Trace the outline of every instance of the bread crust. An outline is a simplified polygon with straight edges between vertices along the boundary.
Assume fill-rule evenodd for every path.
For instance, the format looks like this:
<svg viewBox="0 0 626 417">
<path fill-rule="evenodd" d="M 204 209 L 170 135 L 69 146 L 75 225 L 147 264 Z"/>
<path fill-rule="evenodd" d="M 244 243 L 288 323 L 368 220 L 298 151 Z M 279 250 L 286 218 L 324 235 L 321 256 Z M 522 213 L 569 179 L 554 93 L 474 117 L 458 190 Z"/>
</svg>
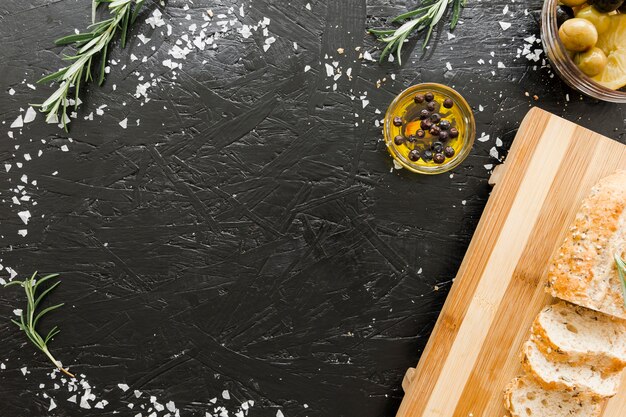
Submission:
<svg viewBox="0 0 626 417">
<path fill-rule="evenodd" d="M 614 174 L 604 178 L 593 188 L 589 196 L 585 198 L 572 226 L 568 232 L 565 240 L 554 256 L 549 267 L 547 291 L 554 296 L 588 308 L 621 318 L 626 320 L 626 312 L 623 295 L 620 291 L 619 277 L 613 261 L 608 277 L 594 277 L 594 268 L 600 258 L 606 259 L 606 254 L 610 240 L 618 230 L 622 215 L 626 206 L 626 171 L 619 171 Z M 602 279 L 610 281 L 609 285 L 594 300 L 590 293 Z M 623 257 L 625 248 L 618 248 Z"/>
</svg>

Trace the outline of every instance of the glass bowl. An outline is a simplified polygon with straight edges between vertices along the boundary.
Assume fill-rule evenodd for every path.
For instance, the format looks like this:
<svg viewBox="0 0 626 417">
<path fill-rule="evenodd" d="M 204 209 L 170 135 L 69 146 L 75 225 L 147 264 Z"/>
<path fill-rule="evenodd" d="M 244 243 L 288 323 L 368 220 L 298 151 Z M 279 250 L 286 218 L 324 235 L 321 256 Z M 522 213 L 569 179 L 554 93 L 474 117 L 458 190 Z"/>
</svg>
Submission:
<svg viewBox="0 0 626 417">
<path fill-rule="evenodd" d="M 556 72 L 564 82 L 574 89 L 588 96 L 604 101 L 618 103 L 626 103 L 626 91 L 620 90 L 611 90 L 595 82 L 580 71 L 568 54 L 566 49 L 561 42 L 558 34 L 557 13 L 558 0 L 545 0 L 543 7 L 541 18 L 541 37 L 544 50 L 552 66 Z"/>
<path fill-rule="evenodd" d="M 434 175 L 447 172 L 459 165 L 469 154 L 474 143 L 476 126 L 473 113 L 469 105 L 463 97 L 453 89 L 444 85 L 435 83 L 422 83 L 410 87 L 399 94 L 390 105 L 386 113 L 384 121 L 384 137 L 387 148 L 394 160 L 404 168 L 415 173 Z M 405 125 L 401 128 L 393 124 L 394 117 L 400 117 L 404 120 L 409 111 L 416 112 L 410 106 L 417 107 L 413 105 L 416 94 L 425 94 L 430 91 L 438 98 L 450 98 L 453 102 L 452 110 L 442 108 L 434 110 L 443 114 L 447 112 L 455 116 L 444 116 L 452 121 L 452 127 L 457 127 L 459 132 L 458 138 L 453 139 L 455 152 L 454 156 L 445 160 L 442 164 L 427 163 L 421 159 L 415 162 L 408 158 L 408 148 L 404 145 L 399 146 L 395 144 L 394 139 L 400 129 L 405 129 Z M 416 119 L 412 119 L 412 123 L 418 123 Z M 434 139 L 429 137 L 423 141 Z"/>
</svg>

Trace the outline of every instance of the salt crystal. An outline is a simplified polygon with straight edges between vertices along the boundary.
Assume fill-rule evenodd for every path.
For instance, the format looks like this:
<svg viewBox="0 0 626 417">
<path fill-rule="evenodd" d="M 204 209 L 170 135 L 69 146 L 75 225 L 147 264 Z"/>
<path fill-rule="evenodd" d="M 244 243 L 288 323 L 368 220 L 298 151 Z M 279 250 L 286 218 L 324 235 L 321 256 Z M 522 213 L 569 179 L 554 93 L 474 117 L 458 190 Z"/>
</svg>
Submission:
<svg viewBox="0 0 626 417">
<path fill-rule="evenodd" d="M 452 67 L 450 62 L 446 62 L 446 67 L 450 72 L 452 69 Z"/>
<path fill-rule="evenodd" d="M 62 150 L 60 151 L 67 152 L 69 151 L 69 147 L 68 149 L 67 145 L 62 145 L 60 149 Z"/>
<path fill-rule="evenodd" d="M 4 165 L 5 167 L 6 172 L 9 172 L 12 166 L 11 164 L 6 164 Z"/>
<path fill-rule="evenodd" d="M 369 102 L 368 100 L 362 100 L 362 104 L 363 108 L 368 107 L 366 106 L 370 103 Z"/>
<path fill-rule="evenodd" d="M 281 410 L 278 410 L 276 414 L 276 417 L 284 417 L 284 415 Z M 395 163 L 395 158 L 394 161 Z"/>
<path fill-rule="evenodd" d="M 48 411 L 50 411 L 56 408 L 57 406 L 53 399 L 50 399 L 50 403 Z"/>
<path fill-rule="evenodd" d="M 498 137 L 497 136 L 495 143 L 497 147 L 502 147 L 503 145 L 503 141 Z"/>
<path fill-rule="evenodd" d="M 124 129 L 126 129 L 127 128 L 128 118 L 127 118 L 123 119 L 123 120 L 119 122 L 119 125 Z"/>
<path fill-rule="evenodd" d="M 25 123 L 29 123 L 35 120 L 37 113 L 32 107 L 29 107 L 25 113 L 23 122 Z"/>
<path fill-rule="evenodd" d="M 28 224 L 28 222 L 31 217 L 31 213 L 27 210 L 19 212 L 18 211 L 18 215 L 20 218 L 24 223 L 24 224 Z"/>
<path fill-rule="evenodd" d="M 25 377 L 26 375 L 28 372 L 28 371 L 27 367 L 23 367 L 21 368 L 20 369 L 20 370 Z"/>
<path fill-rule="evenodd" d="M 481 142 L 485 142 L 489 140 L 490 139 L 490 135 L 485 135 L 483 132 L 482 136 L 477 139 L 477 140 Z"/>
<path fill-rule="evenodd" d="M 18 317 L 20 317 L 22 315 L 23 311 L 22 309 L 14 309 L 13 312 L 14 315 Z"/>
<path fill-rule="evenodd" d="M 497 147 L 492 147 L 490 150 L 489 154 L 494 158 L 498 159 L 499 158 L 499 154 L 497 149 L 495 148 Z"/>
<path fill-rule="evenodd" d="M 497 65 L 498 68 L 502 69 L 506 68 L 505 64 L 501 62 L 498 62 Z"/>
<path fill-rule="evenodd" d="M 8 91 L 9 95 L 11 95 L 11 96 L 15 94 L 15 90 L 12 88 L 11 87 Z"/>
<path fill-rule="evenodd" d="M 21 115 L 19 115 L 11 125 L 10 128 L 19 128 L 23 127 L 23 119 Z"/>
<path fill-rule="evenodd" d="M 310 65 L 306 65 L 304 68 L 304 72 L 306 73 L 307 72 L 311 69 L 311 66 Z"/>
<path fill-rule="evenodd" d="M 25 237 L 26 236 L 28 232 L 27 233 L 27 229 L 19 229 L 17 233 L 23 237 Z"/>
<path fill-rule="evenodd" d="M 230 395 L 228 390 L 223 390 L 222 395 L 223 398 L 227 400 L 231 399 L 230 398 Z"/>
<path fill-rule="evenodd" d="M 77 401 L 77 397 L 78 396 L 74 395 L 70 397 L 66 400 L 69 402 L 76 403 Z"/>
<path fill-rule="evenodd" d="M 307 10 L 311 10 L 311 6 L 310 3 L 307 3 L 306 6 L 305 6 Z"/>
<path fill-rule="evenodd" d="M 125 392 L 129 389 L 129 386 L 126 384 L 121 383 L 117 385 L 119 389 L 120 389 Z"/>
<path fill-rule="evenodd" d="M 507 5 L 505 5 L 503 10 L 503 14 L 505 15 L 508 14 L 509 10 L 509 6 Z"/>
<path fill-rule="evenodd" d="M 334 69 L 330 64 L 326 63 L 325 65 L 326 71 L 328 77 L 332 77 L 334 74 Z"/>
</svg>

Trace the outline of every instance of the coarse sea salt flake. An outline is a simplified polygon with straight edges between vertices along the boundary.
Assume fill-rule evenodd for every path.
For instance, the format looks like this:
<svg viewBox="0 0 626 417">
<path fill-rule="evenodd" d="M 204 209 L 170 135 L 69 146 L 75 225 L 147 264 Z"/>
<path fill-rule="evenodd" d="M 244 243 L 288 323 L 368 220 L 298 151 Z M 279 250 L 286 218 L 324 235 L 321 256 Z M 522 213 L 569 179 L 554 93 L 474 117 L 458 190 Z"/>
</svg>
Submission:
<svg viewBox="0 0 626 417">
<path fill-rule="evenodd" d="M 505 31 L 509 29 L 512 25 L 511 23 L 499 21 L 498 23 L 499 23 L 503 31 Z"/>
<path fill-rule="evenodd" d="M 15 94 L 15 90 L 12 88 L 11 87 L 8 91 L 9 95 L 11 95 L 11 96 Z"/>
<path fill-rule="evenodd" d="M 26 236 L 28 232 L 27 233 L 27 229 L 22 229 L 18 230 L 18 235 L 22 235 L 20 236 L 24 237 Z"/>
<path fill-rule="evenodd" d="M 29 107 L 25 113 L 23 122 L 25 123 L 29 123 L 35 120 L 37 114 L 35 110 L 31 107 Z"/>
<path fill-rule="evenodd" d="M 305 6 L 307 10 L 311 10 L 311 6 L 310 3 L 307 3 L 306 6 Z"/>
<path fill-rule="evenodd" d="M 129 389 L 129 385 L 122 383 L 121 383 L 117 385 L 119 389 L 120 389 L 125 392 Z"/>
<path fill-rule="evenodd" d="M 228 390 L 223 390 L 222 395 L 223 398 L 227 400 L 231 399 L 230 398 L 230 394 Z"/>
<path fill-rule="evenodd" d="M 61 151 L 66 152 L 68 152 L 69 151 L 69 147 L 68 149 L 67 145 L 63 145 L 60 147 Z"/>
<path fill-rule="evenodd" d="M 50 402 L 50 403 L 48 411 L 52 411 L 53 409 L 57 408 L 57 406 L 53 399 L 51 397 Z"/>
<path fill-rule="evenodd" d="M 123 120 L 119 122 L 119 125 L 124 129 L 126 129 L 127 128 L 128 118 L 127 118 L 123 119 Z"/>
<path fill-rule="evenodd" d="M 22 115 L 19 115 L 10 126 L 10 128 L 20 128 L 24 126 Z"/>
<path fill-rule="evenodd" d="M 325 65 L 326 71 L 328 77 L 332 77 L 334 74 L 334 69 L 330 64 L 326 63 Z"/>
<path fill-rule="evenodd" d="M 28 224 L 28 222 L 31 217 L 31 213 L 27 210 L 19 212 L 18 211 L 18 215 L 23 222 L 24 224 Z"/>
<path fill-rule="evenodd" d="M 304 68 L 304 72 L 306 73 L 307 72 L 311 69 L 311 66 L 310 65 L 306 65 Z"/>
<path fill-rule="evenodd" d="M 282 411 L 280 410 L 278 410 L 276 414 L 276 417 L 284 417 L 284 415 Z M 395 158 L 394 161 L 395 163 Z"/>
</svg>

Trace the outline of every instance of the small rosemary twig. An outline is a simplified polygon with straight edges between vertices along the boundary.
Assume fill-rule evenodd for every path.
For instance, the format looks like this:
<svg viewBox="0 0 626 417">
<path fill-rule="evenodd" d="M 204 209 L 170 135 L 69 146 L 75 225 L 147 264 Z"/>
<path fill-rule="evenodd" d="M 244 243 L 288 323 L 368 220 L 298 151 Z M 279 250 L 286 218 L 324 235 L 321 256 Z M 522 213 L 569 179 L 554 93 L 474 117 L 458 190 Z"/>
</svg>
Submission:
<svg viewBox="0 0 626 417">
<path fill-rule="evenodd" d="M 22 311 L 19 322 L 12 319 L 11 321 L 19 327 L 33 344 L 46 355 L 59 370 L 71 378 L 76 377 L 63 367 L 53 356 L 48 348 L 48 344 L 60 331 L 56 325 L 50 330 L 45 338 L 40 335 L 36 328 L 38 321 L 46 314 L 64 305 L 64 303 L 58 304 L 38 311 L 39 305 L 46 295 L 59 285 L 61 281 L 58 281 L 42 292 L 37 296 L 37 291 L 40 285 L 50 279 L 58 276 L 58 274 L 47 275 L 36 281 L 37 271 L 32 276 L 32 277 L 23 281 L 11 281 L 4 286 L 21 285 L 24 289 L 27 299 L 27 303 L 26 312 Z"/>
<path fill-rule="evenodd" d="M 402 63 L 401 53 L 403 45 L 408 36 L 414 31 L 421 31 L 427 28 L 427 33 L 422 47 L 425 48 L 429 41 L 433 30 L 440 21 L 448 9 L 449 5 L 452 5 L 452 14 L 450 26 L 451 32 L 455 28 L 459 20 L 461 10 L 466 4 L 466 0 L 423 0 L 418 8 L 398 16 L 391 21 L 394 22 L 403 21 L 412 17 L 397 29 L 387 29 L 379 30 L 370 28 L 369 32 L 379 37 L 379 39 L 387 44 L 380 57 L 381 62 L 390 54 L 395 51 L 397 55 L 398 63 Z"/>
<path fill-rule="evenodd" d="M 46 120 L 49 124 L 58 122 L 59 113 L 61 113 L 61 122 L 66 131 L 69 120 L 67 114 L 67 108 L 70 103 L 68 96 L 73 87 L 75 93 L 74 108 L 78 108 L 78 100 L 81 83 L 93 81 L 92 72 L 92 61 L 100 56 L 98 79 L 99 86 L 104 82 L 107 59 L 107 55 L 110 45 L 114 39 L 118 29 L 121 31 L 121 47 L 125 47 L 129 25 L 134 22 L 145 0 L 93 0 L 93 6 L 92 23 L 89 27 L 90 31 L 66 36 L 55 41 L 55 45 L 66 45 L 73 44 L 77 49 L 76 55 L 64 56 L 64 59 L 73 63 L 59 70 L 40 79 L 37 83 L 43 83 L 52 81 L 60 83 L 59 87 L 45 102 L 40 105 L 41 111 L 47 114 Z M 95 11 L 100 4 L 107 4 L 111 17 L 99 22 L 95 22 Z"/>
<path fill-rule="evenodd" d="M 624 301 L 624 306 L 626 309 L 626 263 L 618 253 L 614 253 L 614 257 L 618 272 L 622 289 Z"/>
</svg>

